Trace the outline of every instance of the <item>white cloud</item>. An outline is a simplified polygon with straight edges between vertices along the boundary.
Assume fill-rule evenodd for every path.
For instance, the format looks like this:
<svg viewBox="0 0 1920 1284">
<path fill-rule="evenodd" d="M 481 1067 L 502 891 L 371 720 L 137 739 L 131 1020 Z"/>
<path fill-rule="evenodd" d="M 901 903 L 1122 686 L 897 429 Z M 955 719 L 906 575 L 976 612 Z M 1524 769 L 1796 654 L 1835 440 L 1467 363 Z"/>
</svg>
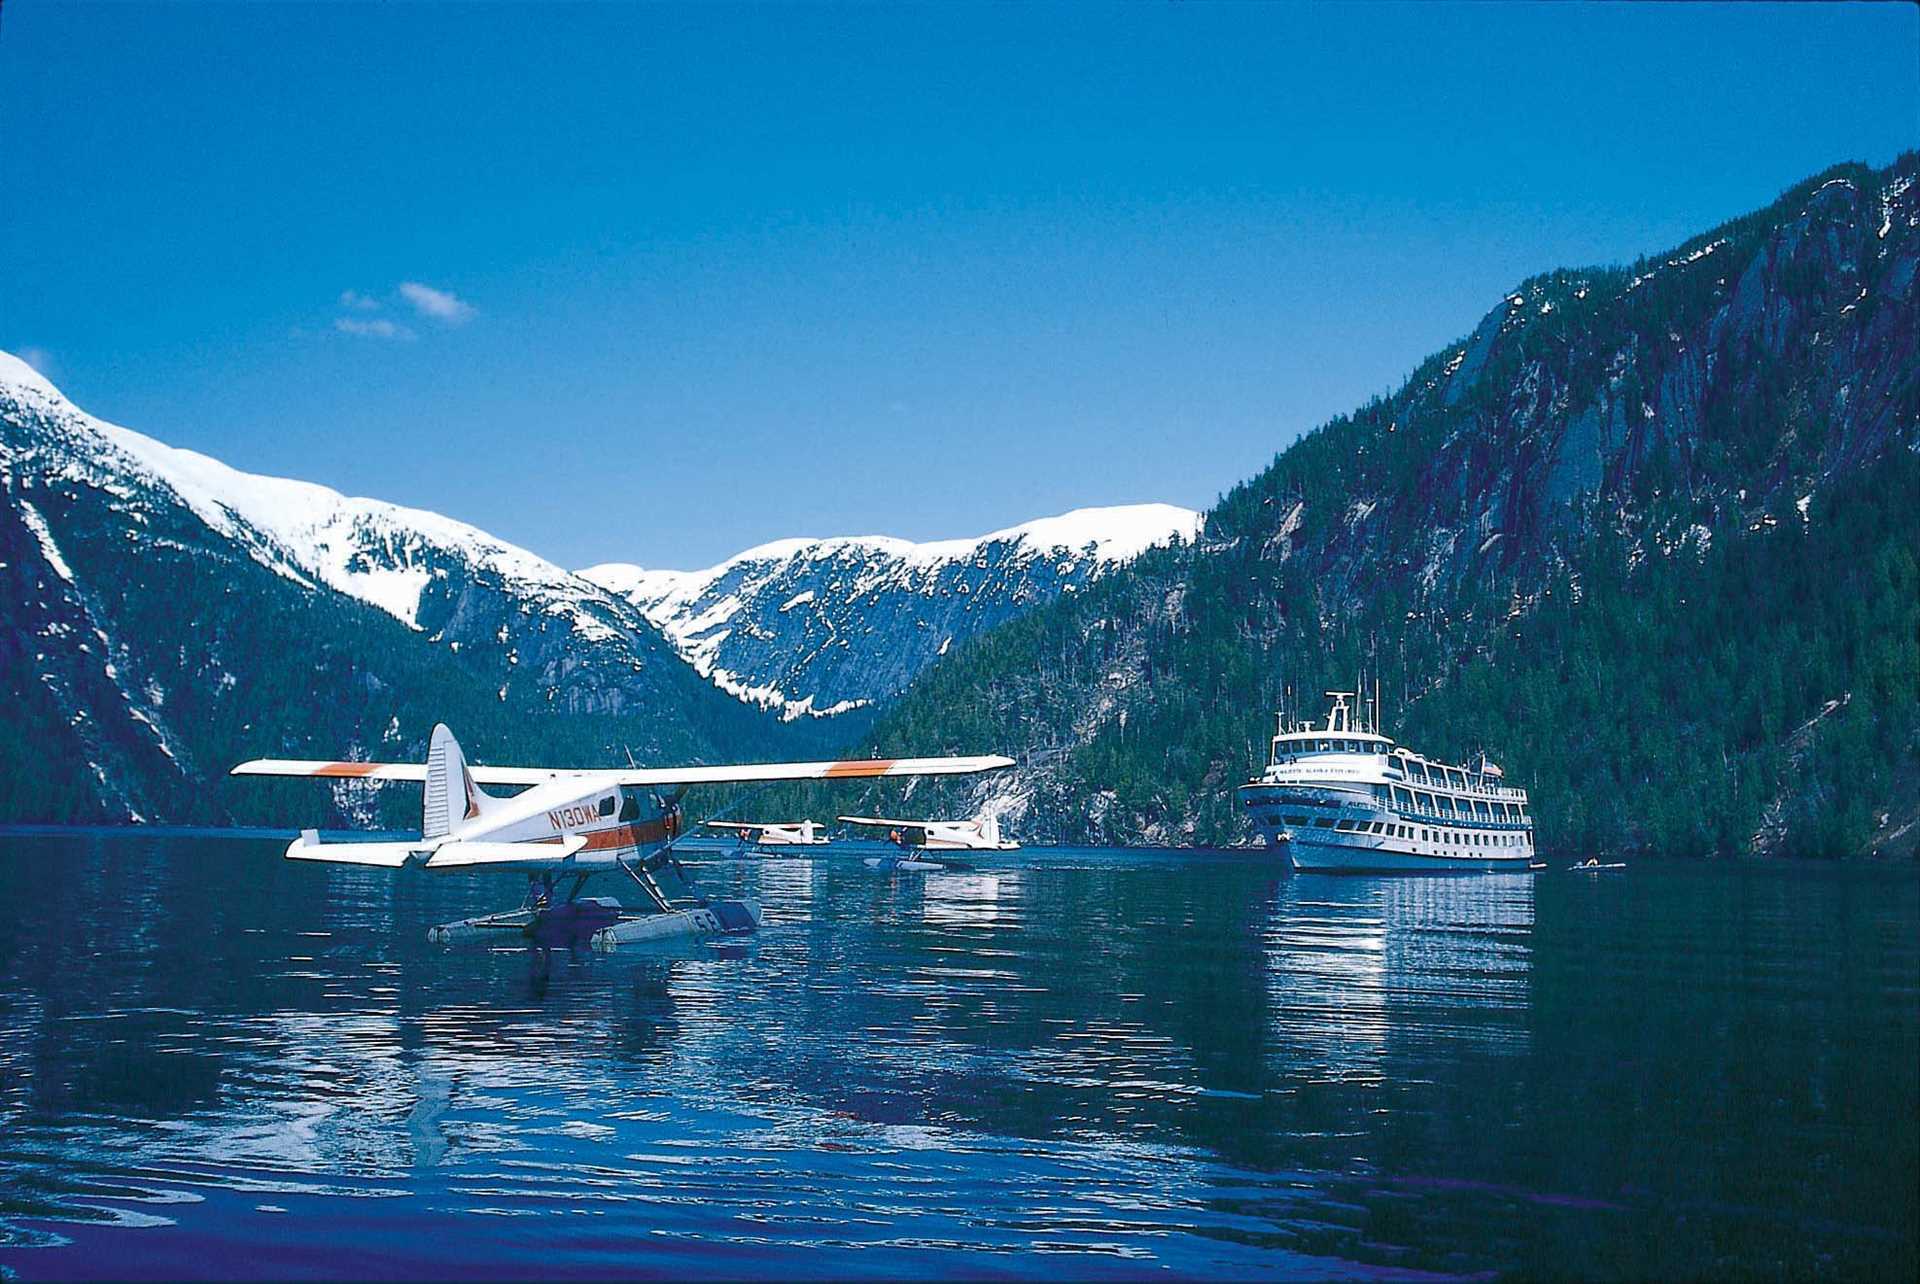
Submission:
<svg viewBox="0 0 1920 1284">
<path fill-rule="evenodd" d="M 398 291 L 420 314 L 448 324 L 460 324 L 474 316 L 475 309 L 450 291 L 444 291 L 419 282 L 407 281 L 399 284 Z"/>
<path fill-rule="evenodd" d="M 24 362 L 50 381 L 56 379 L 56 364 L 50 352 L 43 348 L 29 345 L 15 350 L 15 354 Z"/>
<path fill-rule="evenodd" d="M 353 289 L 347 289 L 341 294 L 339 301 L 340 307 L 360 311 L 377 311 L 383 306 L 379 300 L 363 294 Z"/>
<path fill-rule="evenodd" d="M 368 319 L 349 317 L 339 317 L 334 322 L 334 328 L 343 333 L 360 336 L 394 340 L 410 340 L 416 337 L 415 332 L 409 328 L 385 318 Z"/>
</svg>

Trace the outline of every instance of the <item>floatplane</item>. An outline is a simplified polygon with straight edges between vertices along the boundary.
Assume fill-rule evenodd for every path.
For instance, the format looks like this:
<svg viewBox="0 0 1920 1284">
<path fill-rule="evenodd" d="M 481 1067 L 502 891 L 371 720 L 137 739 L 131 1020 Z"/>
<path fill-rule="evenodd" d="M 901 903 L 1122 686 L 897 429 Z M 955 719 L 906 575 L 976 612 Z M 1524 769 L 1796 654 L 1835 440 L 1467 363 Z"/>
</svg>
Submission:
<svg viewBox="0 0 1920 1284">
<path fill-rule="evenodd" d="M 966 869 L 964 862 L 926 855 L 932 851 L 1010 851 L 1018 849 L 1019 844 L 1001 837 L 997 817 L 983 813 L 973 819 L 960 821 L 925 821 L 875 817 L 839 816 L 838 821 L 856 826 L 887 829 L 888 840 L 903 850 L 900 856 L 867 858 L 864 862 L 868 867 L 909 870 Z"/>
<path fill-rule="evenodd" d="M 703 784 L 975 774 L 1013 765 L 1000 755 L 621 769 L 470 766 L 448 727 L 435 726 L 424 764 L 258 759 L 238 764 L 230 774 L 376 782 L 416 781 L 425 785 L 420 838 L 395 841 L 355 841 L 306 829 L 285 851 L 288 859 L 439 872 L 520 872 L 528 878 L 527 898 L 514 910 L 434 926 L 427 935 L 438 944 L 516 934 L 543 944 L 588 942 L 599 951 L 666 937 L 751 932 L 760 924 L 760 907 L 754 901 L 713 901 L 698 895 L 673 852 L 682 830 L 680 800 L 688 788 Z M 615 898 L 579 895 L 590 877 L 618 873 L 639 889 L 644 905 L 632 910 Z M 516 796 L 490 795 L 487 785 L 523 788 Z M 685 890 L 671 895 L 661 879 L 670 871 Z"/>
<path fill-rule="evenodd" d="M 707 820 L 701 823 L 706 827 L 736 834 L 741 847 L 760 848 L 798 846 L 823 846 L 829 843 L 823 826 L 812 820 L 793 822 L 746 822 Z"/>
</svg>

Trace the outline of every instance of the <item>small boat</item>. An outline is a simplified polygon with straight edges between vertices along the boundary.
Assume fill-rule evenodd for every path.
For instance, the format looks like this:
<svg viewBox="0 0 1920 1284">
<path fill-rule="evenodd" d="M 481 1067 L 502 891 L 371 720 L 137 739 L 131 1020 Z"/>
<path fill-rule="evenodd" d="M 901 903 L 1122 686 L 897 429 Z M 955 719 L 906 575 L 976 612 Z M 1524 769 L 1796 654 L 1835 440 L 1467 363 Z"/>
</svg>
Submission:
<svg viewBox="0 0 1920 1284">
<path fill-rule="evenodd" d="M 1602 863 L 1595 858 L 1590 858 L 1586 861 L 1577 863 L 1569 867 L 1569 872 L 1594 872 L 1625 869 L 1626 865 L 1622 862 Z"/>
</svg>

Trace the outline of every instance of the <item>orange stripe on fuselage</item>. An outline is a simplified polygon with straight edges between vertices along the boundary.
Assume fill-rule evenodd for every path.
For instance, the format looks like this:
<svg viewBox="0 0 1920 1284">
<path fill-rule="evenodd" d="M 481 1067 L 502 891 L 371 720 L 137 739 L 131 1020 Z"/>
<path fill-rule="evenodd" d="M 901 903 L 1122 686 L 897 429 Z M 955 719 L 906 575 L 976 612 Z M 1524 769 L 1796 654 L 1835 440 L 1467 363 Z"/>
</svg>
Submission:
<svg viewBox="0 0 1920 1284">
<path fill-rule="evenodd" d="M 581 851 L 597 851 L 614 850 L 664 842 L 668 836 L 667 827 L 663 820 L 655 820 L 636 825 L 630 825 L 585 833 L 586 844 Z"/>
<path fill-rule="evenodd" d="M 848 760 L 834 763 L 823 772 L 824 778 L 849 778 L 879 776 L 889 772 L 898 760 L 892 759 L 871 759 L 867 760 Z"/>
</svg>

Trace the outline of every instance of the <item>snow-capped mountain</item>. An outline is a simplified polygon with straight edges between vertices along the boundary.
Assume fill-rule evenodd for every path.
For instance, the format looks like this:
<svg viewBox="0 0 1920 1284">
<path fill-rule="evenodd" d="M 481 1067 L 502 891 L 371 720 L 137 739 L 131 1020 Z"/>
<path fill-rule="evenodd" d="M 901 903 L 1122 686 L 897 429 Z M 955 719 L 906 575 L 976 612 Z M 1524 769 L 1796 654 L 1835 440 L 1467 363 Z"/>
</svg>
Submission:
<svg viewBox="0 0 1920 1284">
<path fill-rule="evenodd" d="M 0 658 L 0 696 L 12 705 L 0 744 L 0 816 L 213 818 L 224 814 L 222 770 L 233 759 L 261 754 L 415 756 L 435 720 L 453 721 L 482 760 L 534 752 L 613 762 L 628 749 L 657 761 L 764 752 L 790 733 L 699 679 L 632 603 L 527 552 L 440 515 L 343 495 L 312 483 L 251 475 L 85 414 L 25 362 L 0 352 Z"/>
<path fill-rule="evenodd" d="M 137 432 L 84 414 L 27 364 L 0 351 L 0 396 L 41 419 L 46 438 L 70 447 L 48 478 L 93 484 L 127 504 L 136 498 L 133 488 L 143 484 L 170 492 L 218 535 L 233 541 L 257 563 L 309 589 L 322 585 L 370 604 L 417 631 L 448 622 L 466 579 L 493 581 L 538 612 L 592 640 L 605 640 L 618 626 L 619 605 L 591 585 L 526 551 L 439 514 L 365 498 L 353 498 L 314 483 L 244 473 L 202 454 L 166 445 Z"/>
<path fill-rule="evenodd" d="M 613 562 L 589 568 L 579 574 L 636 604 L 699 672 L 721 688 L 788 721 L 830 716 L 883 703 L 897 695 L 928 665 L 962 643 L 1030 608 L 1074 592 L 1154 545 L 1196 536 L 1200 514 L 1167 504 L 1081 509 L 968 539 L 920 543 L 880 536 L 782 540 L 748 550 L 704 571 L 666 571 Z"/>
</svg>

